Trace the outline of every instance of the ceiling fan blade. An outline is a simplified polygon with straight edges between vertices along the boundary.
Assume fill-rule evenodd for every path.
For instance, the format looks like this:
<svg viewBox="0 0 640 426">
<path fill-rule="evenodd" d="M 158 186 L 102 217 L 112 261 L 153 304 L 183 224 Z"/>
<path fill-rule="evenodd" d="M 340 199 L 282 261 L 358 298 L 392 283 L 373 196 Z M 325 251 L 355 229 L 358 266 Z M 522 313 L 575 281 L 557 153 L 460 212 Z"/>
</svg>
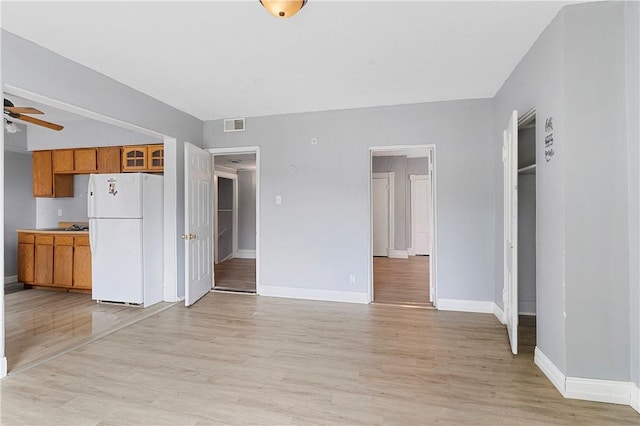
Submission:
<svg viewBox="0 0 640 426">
<path fill-rule="evenodd" d="M 4 110 L 16 114 L 44 114 L 43 112 L 35 108 L 31 107 L 6 107 L 5 105 Z"/>
<path fill-rule="evenodd" d="M 34 118 L 29 116 L 23 115 L 18 115 L 17 119 L 34 124 L 49 128 L 58 131 L 62 130 L 64 127 L 60 125 L 42 120 Z"/>
</svg>

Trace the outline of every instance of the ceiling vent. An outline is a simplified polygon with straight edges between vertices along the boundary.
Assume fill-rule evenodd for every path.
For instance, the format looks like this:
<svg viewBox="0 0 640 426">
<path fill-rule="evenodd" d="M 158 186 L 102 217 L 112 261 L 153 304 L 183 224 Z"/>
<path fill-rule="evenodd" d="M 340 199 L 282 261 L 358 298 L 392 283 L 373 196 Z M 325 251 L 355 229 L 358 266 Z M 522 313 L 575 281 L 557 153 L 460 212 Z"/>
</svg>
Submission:
<svg viewBox="0 0 640 426">
<path fill-rule="evenodd" d="M 224 132 L 230 132 L 245 131 L 245 118 L 236 118 L 234 119 L 225 119 L 224 122 Z"/>
</svg>

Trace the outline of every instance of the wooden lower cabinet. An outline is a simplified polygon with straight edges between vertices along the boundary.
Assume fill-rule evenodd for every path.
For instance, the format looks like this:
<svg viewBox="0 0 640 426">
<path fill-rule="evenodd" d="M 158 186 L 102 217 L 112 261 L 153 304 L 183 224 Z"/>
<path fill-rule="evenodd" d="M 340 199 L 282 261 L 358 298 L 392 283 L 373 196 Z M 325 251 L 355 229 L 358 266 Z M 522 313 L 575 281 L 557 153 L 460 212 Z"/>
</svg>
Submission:
<svg viewBox="0 0 640 426">
<path fill-rule="evenodd" d="M 18 238 L 18 281 L 24 283 L 32 283 L 35 278 L 35 234 L 19 233 Z"/>
<path fill-rule="evenodd" d="M 68 289 L 91 290 L 91 255 L 88 236 L 82 235 L 66 235 L 58 233 L 53 234 L 18 232 L 18 281 L 29 285 L 54 287 Z"/>
<path fill-rule="evenodd" d="M 83 289 L 91 289 L 92 283 L 91 255 L 89 243 L 89 238 L 86 236 L 78 236 L 80 237 L 75 237 L 73 257 L 73 287 Z"/>
<path fill-rule="evenodd" d="M 36 234 L 35 239 L 35 275 L 34 284 L 41 285 L 53 285 L 54 250 L 54 244 L 53 246 L 54 239 L 53 235 Z"/>
<path fill-rule="evenodd" d="M 59 287 L 71 287 L 73 284 L 73 262 L 74 258 L 73 253 L 74 249 L 73 244 L 74 236 L 64 236 L 56 235 L 54 241 L 55 241 L 54 246 L 53 285 Z"/>
</svg>

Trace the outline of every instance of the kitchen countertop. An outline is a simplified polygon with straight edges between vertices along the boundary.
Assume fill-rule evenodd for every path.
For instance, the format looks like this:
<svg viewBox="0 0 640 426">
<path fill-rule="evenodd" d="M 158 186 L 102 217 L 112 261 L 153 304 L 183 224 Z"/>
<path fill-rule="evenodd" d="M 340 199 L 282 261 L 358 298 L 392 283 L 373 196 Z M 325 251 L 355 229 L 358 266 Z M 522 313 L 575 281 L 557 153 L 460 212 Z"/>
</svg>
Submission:
<svg viewBox="0 0 640 426">
<path fill-rule="evenodd" d="M 38 234 L 54 234 L 75 235 L 87 235 L 90 233 L 87 231 L 65 231 L 64 229 L 54 228 L 49 229 L 17 229 L 16 233 L 17 232 L 31 233 Z"/>
</svg>

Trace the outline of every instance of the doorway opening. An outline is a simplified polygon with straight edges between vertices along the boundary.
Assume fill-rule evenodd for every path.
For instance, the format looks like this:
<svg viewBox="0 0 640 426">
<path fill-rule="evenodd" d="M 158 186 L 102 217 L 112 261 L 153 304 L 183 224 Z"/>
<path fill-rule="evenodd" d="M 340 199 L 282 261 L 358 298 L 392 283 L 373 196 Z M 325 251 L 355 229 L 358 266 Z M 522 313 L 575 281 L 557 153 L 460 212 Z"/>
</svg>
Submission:
<svg viewBox="0 0 640 426">
<path fill-rule="evenodd" d="M 427 308 L 436 306 L 435 243 L 435 146 L 403 146 L 371 148 L 370 199 L 371 213 L 371 275 L 370 300 L 376 303 L 392 304 Z"/>
<path fill-rule="evenodd" d="M 520 117 L 518 121 L 518 218 L 517 222 L 518 234 L 518 252 L 517 256 L 518 268 L 518 286 L 519 344 L 522 353 L 533 354 L 536 343 L 536 291 L 537 287 L 536 272 L 536 120 L 535 108 Z"/>
<path fill-rule="evenodd" d="M 257 179 L 258 168 L 257 163 L 257 152 L 241 152 L 214 154 L 214 245 L 214 290 L 256 294 L 257 290 L 257 218 L 258 214 Z"/>
</svg>

